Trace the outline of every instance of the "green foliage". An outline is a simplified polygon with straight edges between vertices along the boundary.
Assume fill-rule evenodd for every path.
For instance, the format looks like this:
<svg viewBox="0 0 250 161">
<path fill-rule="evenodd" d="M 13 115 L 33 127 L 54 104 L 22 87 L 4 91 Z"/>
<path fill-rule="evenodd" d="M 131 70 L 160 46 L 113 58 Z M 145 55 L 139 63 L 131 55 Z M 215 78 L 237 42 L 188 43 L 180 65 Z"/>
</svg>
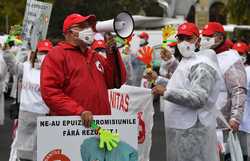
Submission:
<svg viewBox="0 0 250 161">
<path fill-rule="evenodd" d="M 230 23 L 231 23 L 239 25 L 250 25 L 250 1 L 248 0 L 228 0 L 228 5 L 227 5 L 229 13 L 229 19 Z"/>
<path fill-rule="evenodd" d="M 4 32 L 5 30 L 6 15 L 7 16 L 8 16 L 9 25 L 11 26 L 17 24 L 22 24 L 26 2 L 26 0 L 0 0 L 0 9 L 1 7 L 0 14 L 0 33 L 1 31 Z"/>
<path fill-rule="evenodd" d="M 14 25 L 13 27 L 12 25 L 9 33 L 11 36 L 16 36 L 21 35 L 22 31 L 22 26 L 20 25 Z"/>
</svg>

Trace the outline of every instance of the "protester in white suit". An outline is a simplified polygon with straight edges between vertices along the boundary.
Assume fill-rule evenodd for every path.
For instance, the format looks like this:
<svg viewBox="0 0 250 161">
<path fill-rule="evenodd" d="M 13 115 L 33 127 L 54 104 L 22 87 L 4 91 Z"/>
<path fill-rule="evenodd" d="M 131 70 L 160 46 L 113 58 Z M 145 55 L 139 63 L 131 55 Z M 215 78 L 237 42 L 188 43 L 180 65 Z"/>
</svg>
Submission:
<svg viewBox="0 0 250 161">
<path fill-rule="evenodd" d="M 240 55 L 245 66 L 246 73 L 247 77 L 247 96 L 242 120 L 241 120 L 239 129 L 239 133 L 238 133 L 241 146 L 243 154 L 244 160 L 245 161 L 249 161 L 250 159 L 250 54 L 248 54 L 248 49 L 249 51 L 247 44 L 243 42 L 238 42 L 234 44 L 232 48 L 237 51 Z"/>
<path fill-rule="evenodd" d="M 216 118 L 213 114 L 214 106 L 219 94 L 219 87 L 221 80 L 221 76 L 218 63 L 215 52 L 211 50 L 205 50 L 201 52 L 195 52 L 199 46 L 199 31 L 196 25 L 192 23 L 184 23 L 178 27 L 177 40 L 177 46 L 180 52 L 183 57 L 180 62 L 177 68 L 170 79 L 167 86 L 157 85 L 151 90 L 154 95 L 162 95 L 167 100 L 164 111 L 165 117 L 164 116 L 165 121 L 167 149 L 166 153 L 167 157 L 167 161 L 218 161 L 218 156 L 216 150 Z"/>
<path fill-rule="evenodd" d="M 201 46 L 201 50 L 206 49 L 213 49 L 216 53 L 222 75 L 223 73 L 224 83 L 220 87 L 221 92 L 220 103 L 216 106 L 218 106 L 229 125 L 231 129 L 236 133 L 239 129 L 240 123 L 242 119 L 246 100 L 247 92 L 247 79 L 244 65 L 240 56 L 236 50 L 233 50 L 228 47 L 228 43 L 226 41 L 226 34 L 223 27 L 221 23 L 215 22 L 210 22 L 202 29 Z M 222 130 L 223 129 L 227 128 L 224 123 L 218 120 L 218 129 Z M 228 130 L 223 130 L 223 135 L 225 141 L 228 137 Z M 231 157 L 229 154 L 224 155 L 220 155 L 226 160 Z"/>
<path fill-rule="evenodd" d="M 3 57 L 8 67 L 9 71 L 13 74 L 17 75 L 17 77 L 22 77 L 22 85 L 20 103 L 20 109 L 18 118 L 18 122 L 17 133 L 12 145 L 12 149 L 11 156 L 16 154 L 17 158 L 21 161 L 36 161 L 36 152 L 37 148 L 36 141 L 37 133 L 36 129 L 37 125 L 37 117 L 41 116 L 45 116 L 49 111 L 41 96 L 40 87 L 40 71 L 41 65 L 46 55 L 51 48 L 52 50 L 52 44 L 49 40 L 45 40 L 38 42 L 37 51 L 31 54 L 30 60 L 26 61 L 23 63 L 17 62 L 12 54 L 13 53 L 5 53 Z"/>
</svg>

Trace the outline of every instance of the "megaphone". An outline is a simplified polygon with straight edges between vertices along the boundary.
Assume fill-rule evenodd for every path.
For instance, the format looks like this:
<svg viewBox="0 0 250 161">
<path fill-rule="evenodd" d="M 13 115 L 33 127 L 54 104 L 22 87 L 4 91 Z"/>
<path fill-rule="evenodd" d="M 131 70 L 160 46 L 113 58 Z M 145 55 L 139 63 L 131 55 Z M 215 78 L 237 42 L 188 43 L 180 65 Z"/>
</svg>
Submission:
<svg viewBox="0 0 250 161">
<path fill-rule="evenodd" d="M 114 32 L 120 37 L 124 39 L 128 37 L 133 33 L 134 29 L 134 21 L 131 15 L 127 12 L 122 12 L 118 14 L 114 19 L 110 20 L 97 22 L 96 27 L 96 31 L 99 32 Z"/>
</svg>

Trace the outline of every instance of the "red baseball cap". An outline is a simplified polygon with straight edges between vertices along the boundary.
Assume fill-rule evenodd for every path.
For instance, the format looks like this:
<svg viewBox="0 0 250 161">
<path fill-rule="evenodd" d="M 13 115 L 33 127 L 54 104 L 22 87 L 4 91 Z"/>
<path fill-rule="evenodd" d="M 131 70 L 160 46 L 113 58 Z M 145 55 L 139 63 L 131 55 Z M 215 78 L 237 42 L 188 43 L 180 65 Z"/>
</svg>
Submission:
<svg viewBox="0 0 250 161">
<path fill-rule="evenodd" d="M 75 13 L 74 13 L 72 14 L 71 14 L 65 18 L 63 26 L 63 33 L 67 33 L 66 32 L 72 25 L 88 21 L 93 22 L 95 23 L 96 21 L 96 17 L 95 15 L 91 15 L 85 16 Z"/>
<path fill-rule="evenodd" d="M 248 51 L 248 47 L 246 43 L 242 42 L 238 42 L 234 44 L 232 48 L 239 52 L 241 54 L 246 54 Z"/>
<path fill-rule="evenodd" d="M 44 52 L 48 52 L 53 48 L 53 44 L 48 40 L 42 40 L 38 42 L 37 45 L 37 49 L 39 52 L 46 51 Z"/>
<path fill-rule="evenodd" d="M 98 48 L 106 48 L 106 46 L 105 41 L 101 40 L 95 40 L 92 45 L 92 49 L 94 49 L 94 50 Z"/>
<path fill-rule="evenodd" d="M 199 30 L 197 26 L 193 23 L 187 23 L 189 22 L 181 24 L 178 28 L 177 36 L 180 35 L 185 35 L 190 36 L 195 35 L 199 37 Z"/>
<path fill-rule="evenodd" d="M 211 36 L 217 32 L 222 33 L 226 34 L 225 33 L 224 29 L 222 25 L 223 24 L 221 24 L 217 22 L 210 22 L 206 25 L 205 25 L 202 31 L 202 35 L 207 36 Z"/>
<path fill-rule="evenodd" d="M 169 47 L 173 47 L 177 46 L 177 42 L 172 42 L 168 44 Z"/>
</svg>

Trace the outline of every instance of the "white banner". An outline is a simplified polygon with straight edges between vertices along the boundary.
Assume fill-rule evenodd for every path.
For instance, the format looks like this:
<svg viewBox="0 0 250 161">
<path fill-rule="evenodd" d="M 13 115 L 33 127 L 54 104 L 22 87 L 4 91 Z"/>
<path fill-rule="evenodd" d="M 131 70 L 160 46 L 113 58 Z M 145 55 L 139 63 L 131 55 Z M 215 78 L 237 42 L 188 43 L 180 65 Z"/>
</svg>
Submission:
<svg viewBox="0 0 250 161">
<path fill-rule="evenodd" d="M 25 14 L 23 22 L 23 39 L 27 41 L 30 41 L 31 45 L 32 51 L 35 51 L 37 42 L 39 40 L 47 39 L 46 38 L 47 33 L 50 17 L 52 9 L 52 4 L 48 3 L 46 3 L 34 0 L 27 0 Z"/>
<path fill-rule="evenodd" d="M 120 139 L 119 146 L 115 148 L 110 152 L 106 150 L 101 149 L 98 147 L 99 141 L 96 131 L 91 129 L 84 128 L 81 121 L 79 116 L 75 116 L 43 117 L 38 118 L 38 128 L 37 135 L 38 133 L 37 142 L 38 143 L 37 150 L 37 160 L 40 161 L 94 161 L 98 160 L 115 161 L 122 161 L 124 160 L 135 161 L 137 160 L 133 157 L 138 155 L 137 148 L 137 126 L 138 128 L 137 120 L 135 115 L 124 115 L 107 116 L 94 116 L 94 119 L 98 125 L 105 129 L 109 129 L 120 134 Z"/>
<path fill-rule="evenodd" d="M 138 119 L 139 128 L 138 129 L 138 145 L 139 161 L 149 161 L 150 157 L 150 152 L 152 141 L 152 137 L 153 117 L 154 113 L 153 102 L 153 97 L 151 93 L 151 89 L 142 88 L 131 86 L 123 85 L 120 89 L 110 90 L 109 93 L 110 104 L 112 108 L 112 114 L 130 114 L 132 115 L 136 114 Z"/>
</svg>

